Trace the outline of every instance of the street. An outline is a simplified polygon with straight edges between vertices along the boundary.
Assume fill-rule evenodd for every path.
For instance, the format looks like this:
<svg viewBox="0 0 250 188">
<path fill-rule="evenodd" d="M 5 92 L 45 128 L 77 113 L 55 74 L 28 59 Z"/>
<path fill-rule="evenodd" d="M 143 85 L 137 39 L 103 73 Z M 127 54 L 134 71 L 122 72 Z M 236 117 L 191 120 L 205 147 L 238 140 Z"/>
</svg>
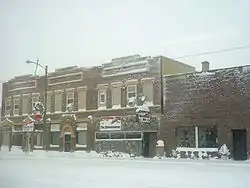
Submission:
<svg viewBox="0 0 250 188">
<path fill-rule="evenodd" d="M 23 154 L 19 156 L 14 152 L 12 158 L 10 153 L 5 156 L 2 151 L 0 158 L 0 188 L 29 188 L 33 187 L 40 188 L 60 187 L 61 188 L 78 187 L 93 188 L 97 187 L 108 188 L 129 188 L 171 188 L 188 187 L 219 188 L 223 187 L 232 188 L 245 188 L 249 187 L 250 167 L 249 161 L 245 162 L 223 161 L 210 161 L 174 160 L 168 159 L 164 160 L 142 159 L 106 159 L 86 157 L 75 157 L 71 157 L 69 152 L 68 154 L 55 152 L 53 156 L 51 154 L 44 152 L 43 156 L 31 154 Z"/>
</svg>

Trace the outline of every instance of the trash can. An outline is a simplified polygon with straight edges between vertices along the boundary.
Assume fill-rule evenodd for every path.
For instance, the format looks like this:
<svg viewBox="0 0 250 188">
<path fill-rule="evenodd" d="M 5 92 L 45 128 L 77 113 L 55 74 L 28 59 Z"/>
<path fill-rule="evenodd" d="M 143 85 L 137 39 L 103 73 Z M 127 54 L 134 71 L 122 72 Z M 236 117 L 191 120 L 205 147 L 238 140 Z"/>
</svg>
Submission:
<svg viewBox="0 0 250 188">
<path fill-rule="evenodd" d="M 162 140 L 158 140 L 156 146 L 156 156 L 160 158 L 164 157 L 164 142 Z"/>
</svg>

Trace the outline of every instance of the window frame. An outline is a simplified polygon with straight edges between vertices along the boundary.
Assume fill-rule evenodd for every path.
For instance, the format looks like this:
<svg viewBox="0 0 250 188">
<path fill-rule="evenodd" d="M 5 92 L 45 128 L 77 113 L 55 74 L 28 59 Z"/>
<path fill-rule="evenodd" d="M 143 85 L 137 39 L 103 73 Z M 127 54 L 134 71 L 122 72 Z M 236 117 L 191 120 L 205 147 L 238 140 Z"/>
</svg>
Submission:
<svg viewBox="0 0 250 188">
<path fill-rule="evenodd" d="M 4 114 L 7 116 L 10 116 L 11 108 L 12 104 L 11 106 L 11 99 L 9 98 L 4 101 L 5 106 L 4 110 L 5 110 Z M 8 106 L 9 109 L 7 109 Z"/>
<path fill-rule="evenodd" d="M 40 102 L 40 95 L 34 95 L 36 96 L 32 96 L 32 110 L 33 112 L 33 108 L 35 107 L 35 104 L 33 103 Z M 34 100 L 35 99 L 37 100 Z"/>
<path fill-rule="evenodd" d="M 203 150 L 210 149 L 218 149 L 218 126 L 181 126 L 176 128 L 176 138 L 177 148 L 181 148 L 194 149 L 202 149 L 200 150 L 205 149 Z M 212 128 L 216 130 L 216 139 L 215 144 L 216 142 L 217 147 L 200 147 L 200 141 L 199 128 L 206 128 L 204 127 L 211 128 Z M 194 128 L 194 142 L 195 146 L 194 147 L 178 146 L 178 128 Z"/>
<path fill-rule="evenodd" d="M 99 104 L 103 105 L 106 104 L 106 92 L 104 91 L 99 91 Z M 103 98 L 101 98 L 102 94 L 104 97 L 104 101 L 100 100 Z"/>
<path fill-rule="evenodd" d="M 67 92 L 66 97 L 66 106 L 68 106 L 70 104 L 74 105 L 75 100 L 75 96 L 74 98 L 75 94 L 74 91 L 69 91 L 71 92 Z M 69 104 L 69 100 L 72 100 L 71 104 L 70 102 Z M 72 96 L 71 97 L 71 95 L 72 95 Z"/>
<path fill-rule="evenodd" d="M 136 95 L 134 96 L 136 99 L 137 95 L 137 85 L 135 84 L 129 84 L 129 86 L 128 84 L 126 88 L 127 90 L 127 100 L 133 97 L 129 97 L 129 94 L 133 93 Z M 129 88 L 131 88 L 134 87 L 133 89 L 135 90 L 133 92 L 129 91 Z"/>
<path fill-rule="evenodd" d="M 109 132 L 96 132 L 95 135 L 95 141 L 127 141 L 131 140 L 138 141 L 142 141 L 143 139 L 143 132 L 139 131 L 111 131 Z M 139 138 L 126 138 L 126 134 L 128 133 L 140 133 L 141 137 Z M 109 138 L 101 139 L 96 136 L 98 134 L 104 134 L 108 135 Z M 113 134 L 118 134 L 122 135 L 122 134 L 124 135 L 123 138 L 112 138 L 111 134 L 112 135 Z"/>
<path fill-rule="evenodd" d="M 76 134 L 76 145 L 87 146 L 87 132 L 82 130 L 81 131 L 77 131 Z M 85 141 L 85 144 L 79 143 L 79 133 L 85 133 L 84 135 L 85 139 L 84 137 Z"/>
<path fill-rule="evenodd" d="M 20 111 L 20 98 L 14 98 L 13 101 L 13 114 L 14 116 L 18 116 Z"/>
</svg>

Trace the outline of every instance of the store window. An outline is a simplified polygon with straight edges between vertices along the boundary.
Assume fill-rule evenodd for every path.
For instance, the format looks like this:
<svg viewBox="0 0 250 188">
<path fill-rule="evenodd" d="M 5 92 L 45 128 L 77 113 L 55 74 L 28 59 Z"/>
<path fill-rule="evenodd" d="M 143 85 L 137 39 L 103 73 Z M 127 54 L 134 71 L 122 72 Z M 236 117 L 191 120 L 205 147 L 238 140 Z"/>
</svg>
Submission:
<svg viewBox="0 0 250 188">
<path fill-rule="evenodd" d="M 177 142 L 177 146 L 180 147 L 193 147 L 197 146 L 195 144 L 195 127 L 178 127 L 176 130 Z"/>
<path fill-rule="evenodd" d="M 217 148 L 218 146 L 218 140 L 217 127 L 213 126 L 195 126 L 197 127 L 191 126 L 193 127 L 180 127 L 176 128 L 176 135 L 177 143 L 177 147 L 200 148 Z"/>
<path fill-rule="evenodd" d="M 198 128 L 199 138 L 199 148 L 217 148 L 218 146 L 218 138 L 217 131 L 216 127 L 200 127 Z"/>
<path fill-rule="evenodd" d="M 76 141 L 77 139 L 77 144 L 82 145 L 86 145 L 87 143 L 86 131 L 79 131 L 81 132 L 77 132 L 76 138 L 77 136 Z"/>
<path fill-rule="evenodd" d="M 60 132 L 51 132 L 51 145 L 59 145 L 59 138 Z"/>
</svg>

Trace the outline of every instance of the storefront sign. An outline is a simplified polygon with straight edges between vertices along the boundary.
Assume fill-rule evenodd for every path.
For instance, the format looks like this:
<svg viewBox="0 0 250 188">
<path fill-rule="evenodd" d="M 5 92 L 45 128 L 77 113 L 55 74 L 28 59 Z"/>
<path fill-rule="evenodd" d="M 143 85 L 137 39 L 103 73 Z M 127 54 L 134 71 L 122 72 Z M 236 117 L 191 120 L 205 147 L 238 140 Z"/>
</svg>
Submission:
<svg viewBox="0 0 250 188">
<path fill-rule="evenodd" d="M 34 129 L 34 122 L 28 122 L 30 123 L 25 123 L 23 126 L 23 132 L 32 132 Z"/>
<path fill-rule="evenodd" d="M 100 122 L 100 131 L 114 131 L 121 130 L 121 119 L 117 118 L 119 117 L 112 116 L 107 117 L 103 118 Z"/>
</svg>

